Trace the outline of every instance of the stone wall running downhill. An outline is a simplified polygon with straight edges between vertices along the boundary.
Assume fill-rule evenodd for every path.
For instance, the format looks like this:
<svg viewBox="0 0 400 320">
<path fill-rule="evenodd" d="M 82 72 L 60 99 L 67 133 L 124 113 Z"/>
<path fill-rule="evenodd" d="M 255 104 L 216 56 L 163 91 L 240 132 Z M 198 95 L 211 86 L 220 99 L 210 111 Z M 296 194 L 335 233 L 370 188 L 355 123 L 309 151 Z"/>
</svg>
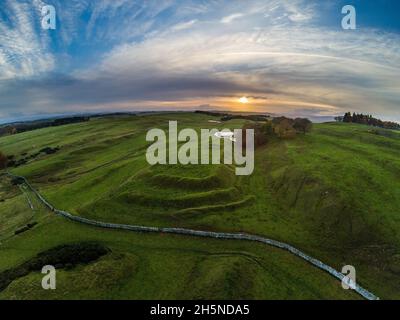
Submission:
<svg viewBox="0 0 400 320">
<path fill-rule="evenodd" d="M 6 173 L 0 174 L 0 176 L 5 174 L 13 178 L 19 178 L 23 180 L 28 188 L 34 193 L 43 204 L 56 214 L 76 222 L 103 228 L 125 230 L 139 232 L 167 233 L 219 239 L 240 240 L 258 242 L 285 250 L 306 261 L 312 265 L 326 272 L 341 281 L 346 277 L 343 274 L 319 260 L 309 256 L 301 251 L 290 245 L 282 242 L 254 235 L 243 233 L 234 233 L 212 232 L 179 228 L 171 228 L 153 227 L 119 224 L 109 223 L 92 220 L 73 215 L 68 212 L 56 209 L 34 188 L 30 184 L 25 177 L 17 176 L 8 172 Z M 371 300 L 379 300 L 379 298 L 372 293 L 355 283 L 348 284 L 359 294 L 366 299 Z"/>
</svg>

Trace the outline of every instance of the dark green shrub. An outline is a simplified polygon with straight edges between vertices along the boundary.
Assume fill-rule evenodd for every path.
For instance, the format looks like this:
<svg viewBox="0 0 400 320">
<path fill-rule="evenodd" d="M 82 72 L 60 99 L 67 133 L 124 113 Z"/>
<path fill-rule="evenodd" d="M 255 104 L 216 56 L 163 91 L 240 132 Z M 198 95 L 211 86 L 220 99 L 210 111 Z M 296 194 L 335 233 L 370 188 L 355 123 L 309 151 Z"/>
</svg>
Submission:
<svg viewBox="0 0 400 320">
<path fill-rule="evenodd" d="M 58 246 L 49 250 L 43 252 L 26 262 L 12 269 L 7 270 L 0 273 L 0 291 L 4 290 L 11 282 L 28 274 L 33 271 L 39 271 L 46 265 L 53 265 L 57 269 L 66 268 L 71 269 L 79 264 L 87 264 L 98 259 L 102 256 L 110 252 L 110 250 L 99 243 L 85 242 L 83 243 L 71 244 Z"/>
<path fill-rule="evenodd" d="M 22 227 L 16 230 L 14 233 L 16 235 L 20 234 L 30 229 L 28 226 L 23 226 L 25 227 Z"/>
<path fill-rule="evenodd" d="M 33 223 L 29 223 L 26 225 L 30 228 L 31 228 L 38 224 L 37 222 L 31 222 Z"/>
<path fill-rule="evenodd" d="M 14 185 L 20 185 L 25 183 L 23 182 L 25 182 L 23 178 L 17 177 L 16 177 L 12 179 L 11 183 Z"/>
<path fill-rule="evenodd" d="M 1 151 L 0 154 L 0 170 L 3 169 L 5 169 L 7 167 L 8 159 Z"/>
</svg>

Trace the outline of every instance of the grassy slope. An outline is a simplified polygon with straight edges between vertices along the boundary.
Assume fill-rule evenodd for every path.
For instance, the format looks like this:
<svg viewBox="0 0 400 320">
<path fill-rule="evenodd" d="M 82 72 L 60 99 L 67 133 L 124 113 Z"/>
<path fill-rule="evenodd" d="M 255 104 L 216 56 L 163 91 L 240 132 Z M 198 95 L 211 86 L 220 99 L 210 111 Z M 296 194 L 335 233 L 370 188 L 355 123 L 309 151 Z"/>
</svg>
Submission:
<svg viewBox="0 0 400 320">
<path fill-rule="evenodd" d="M 4 201 L 0 201 L 0 241 L 8 238 L 13 235 L 15 230 L 19 227 L 31 222 L 34 220 L 34 214 L 31 210 L 25 196 L 21 192 L 19 188 L 15 186 L 10 187 L 10 183 L 7 179 L 3 179 L 5 180 L 0 181 L 0 199 Z"/>
<path fill-rule="evenodd" d="M 94 263 L 67 271 L 59 270 L 57 274 L 57 289 L 53 291 L 44 291 L 40 286 L 42 274 L 32 273 L 15 281 L 6 289 L 0 293 L 0 299 L 190 299 L 194 298 L 223 299 L 360 299 L 353 293 L 341 289 L 340 283 L 328 275 L 310 266 L 303 261 L 283 251 L 258 244 L 233 241 L 215 240 L 169 235 L 147 234 L 107 230 L 81 225 L 50 214 L 43 208 L 35 203 L 39 225 L 29 231 L 2 243 L 1 248 L 0 270 L 4 270 L 28 260 L 38 253 L 61 244 L 74 243 L 82 241 L 97 241 L 107 246 L 112 252 Z"/>
<path fill-rule="evenodd" d="M 61 152 L 40 158 L 14 171 L 28 177 L 56 206 L 84 216 L 101 220 L 149 225 L 178 226 L 227 231 L 246 231 L 288 242 L 340 269 L 344 264 L 353 264 L 363 285 L 384 298 L 399 298 L 399 235 L 395 232 L 399 227 L 399 174 L 400 170 L 399 155 L 400 135 L 389 131 L 383 136 L 370 133 L 370 128 L 357 125 L 331 124 L 316 125 L 312 134 L 287 141 L 276 141 L 256 152 L 256 172 L 250 177 L 236 177 L 231 168 L 224 166 L 162 166 L 149 168 L 143 156 L 147 145 L 144 138 L 148 128 L 167 126 L 167 120 L 176 120 L 184 127 L 215 127 L 216 123 L 208 123 L 209 116 L 188 114 L 170 114 L 95 120 L 88 123 L 39 130 L 0 139 L 0 149 L 9 154 L 33 153 L 45 146 L 61 146 Z M 287 286 L 294 285 L 292 295 L 280 290 L 277 284 L 272 286 L 276 296 L 263 295 L 257 277 L 269 279 L 269 287 L 274 281 L 266 269 L 260 273 L 251 271 L 255 278 L 250 280 L 250 288 L 229 288 L 229 275 L 246 283 L 246 278 L 240 270 L 247 268 L 248 259 L 229 257 L 207 260 L 203 265 L 189 270 L 191 274 L 212 272 L 199 278 L 203 282 L 193 286 L 193 295 L 199 296 L 221 281 L 228 287 L 218 293 L 222 297 L 233 297 L 241 292 L 253 293 L 255 297 L 304 297 L 293 279 L 282 280 Z M 277 263 L 274 270 L 285 273 L 287 268 L 299 277 L 304 277 L 303 272 Z M 232 121 L 223 125 L 233 128 L 242 126 L 243 121 Z M 303 285 L 316 287 L 317 280 L 309 282 L 303 278 Z M 189 246 L 201 240 L 189 240 L 185 243 Z M 215 264 L 214 271 L 209 271 L 208 264 Z M 41 234 L 30 231 L 40 241 Z M 315 277 L 320 277 L 319 272 L 312 268 Z M 143 235 L 128 235 L 133 237 L 142 239 Z M 154 250 L 147 250 L 145 254 L 152 255 Z M 6 259 L 0 259 L 0 269 Z M 56 222 L 52 228 L 63 222 Z"/>
</svg>

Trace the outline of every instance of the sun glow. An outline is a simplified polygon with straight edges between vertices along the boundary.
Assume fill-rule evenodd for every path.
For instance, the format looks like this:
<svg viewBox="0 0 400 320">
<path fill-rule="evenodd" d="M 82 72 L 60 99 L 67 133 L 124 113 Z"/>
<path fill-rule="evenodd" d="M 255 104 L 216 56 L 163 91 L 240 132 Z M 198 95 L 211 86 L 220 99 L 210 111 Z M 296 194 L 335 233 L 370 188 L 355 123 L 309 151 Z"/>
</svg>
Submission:
<svg viewBox="0 0 400 320">
<path fill-rule="evenodd" d="M 247 97 L 244 96 L 242 97 L 238 100 L 240 103 L 245 104 L 249 103 L 249 101 Z"/>
</svg>

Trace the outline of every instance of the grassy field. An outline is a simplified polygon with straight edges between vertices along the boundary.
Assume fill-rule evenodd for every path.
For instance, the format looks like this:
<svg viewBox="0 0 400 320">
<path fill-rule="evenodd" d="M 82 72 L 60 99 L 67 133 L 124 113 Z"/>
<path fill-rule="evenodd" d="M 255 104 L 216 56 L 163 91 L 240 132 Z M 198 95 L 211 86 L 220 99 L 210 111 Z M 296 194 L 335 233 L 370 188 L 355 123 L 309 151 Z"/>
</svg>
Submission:
<svg viewBox="0 0 400 320">
<path fill-rule="evenodd" d="M 61 147 L 57 153 L 50 155 L 41 154 L 11 172 L 24 176 L 56 207 L 84 217 L 110 222 L 162 226 L 188 227 L 196 229 L 253 233 L 289 243 L 340 270 L 345 265 L 355 265 L 359 283 L 380 297 L 390 299 L 400 299 L 400 214 L 400 136 L 397 132 L 382 130 L 375 131 L 367 126 L 331 123 L 314 125 L 313 132 L 288 140 L 275 140 L 256 151 L 255 172 L 250 176 L 237 177 L 231 167 L 223 165 L 171 166 L 148 166 L 144 154 L 149 143 L 145 141 L 146 132 L 153 127 L 167 129 L 169 120 L 177 120 L 179 128 L 240 128 L 245 120 L 233 120 L 222 124 L 210 123 L 214 117 L 190 113 L 171 113 L 154 115 L 98 118 L 85 123 L 43 129 L 0 138 L 0 150 L 19 159 L 36 153 L 44 147 Z M 112 252 L 94 263 L 58 272 L 58 289 L 52 292 L 40 289 L 41 273 L 32 273 L 15 281 L 0 294 L 0 299 L 19 298 L 111 298 L 162 299 L 173 298 L 338 299 L 357 299 L 357 295 L 342 289 L 338 281 L 283 251 L 252 243 L 191 238 L 182 236 L 139 234 L 98 229 L 67 221 L 53 215 L 35 201 L 33 213 L 20 190 L 3 178 L 0 187 L 0 228 L 0 272 L 11 268 L 56 245 L 90 240 L 100 242 L 110 248 Z M 13 237 L 13 231 L 30 221 L 37 221 L 38 225 L 22 234 Z"/>
</svg>

